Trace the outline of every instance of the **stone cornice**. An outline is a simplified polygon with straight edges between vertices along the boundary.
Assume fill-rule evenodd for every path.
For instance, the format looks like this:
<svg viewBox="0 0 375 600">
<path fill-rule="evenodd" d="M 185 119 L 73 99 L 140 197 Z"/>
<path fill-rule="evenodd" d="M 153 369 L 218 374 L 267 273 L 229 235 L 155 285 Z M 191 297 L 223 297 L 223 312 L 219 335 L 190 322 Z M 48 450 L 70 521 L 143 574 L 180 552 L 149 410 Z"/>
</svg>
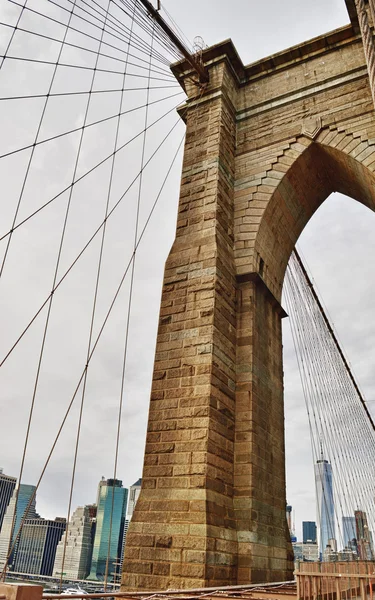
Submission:
<svg viewBox="0 0 375 600">
<path fill-rule="evenodd" d="M 367 71 L 366 67 L 359 67 L 351 72 L 328 79 L 320 83 L 306 86 L 306 87 L 295 92 L 288 93 L 274 98 L 238 112 L 237 116 L 237 120 L 241 120 L 246 118 L 266 112 L 275 108 L 295 102 L 308 97 L 314 96 L 329 89 L 354 81 L 367 78 Z"/>
<path fill-rule="evenodd" d="M 351 24 L 292 47 L 248 65 L 244 66 L 231 39 L 229 39 L 210 47 L 203 51 L 203 61 L 207 68 L 226 57 L 239 84 L 240 85 L 268 75 L 269 73 L 284 69 L 325 53 L 329 50 L 337 50 L 356 41 L 360 38 Z M 184 60 L 173 64 L 170 69 L 184 88 L 184 78 L 189 77 L 194 77 L 194 73 L 188 63 Z"/>
</svg>

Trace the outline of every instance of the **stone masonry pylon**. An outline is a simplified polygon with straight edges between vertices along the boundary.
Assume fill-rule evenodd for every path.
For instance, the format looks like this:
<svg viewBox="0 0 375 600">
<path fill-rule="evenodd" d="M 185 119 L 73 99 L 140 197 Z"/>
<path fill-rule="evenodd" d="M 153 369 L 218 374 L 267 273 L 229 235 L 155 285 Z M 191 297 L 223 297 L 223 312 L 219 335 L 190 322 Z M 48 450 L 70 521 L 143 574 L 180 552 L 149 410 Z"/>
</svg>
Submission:
<svg viewBox="0 0 375 600">
<path fill-rule="evenodd" d="M 221 95 L 194 107 L 194 100 L 187 114 L 187 130 L 176 238 L 166 263 L 149 419 L 142 490 L 127 541 L 125 582 L 132 587 L 196 587 L 211 582 L 225 581 L 236 582 L 237 540 L 233 501 L 233 478 L 235 421 L 236 287 L 233 258 L 233 197 L 235 132 L 234 111 L 230 99 Z M 224 63 L 214 68 L 211 74 L 215 79 L 217 89 L 230 86 L 231 77 Z"/>
<path fill-rule="evenodd" d="M 127 534 L 122 589 L 162 590 L 292 580 L 293 556 L 286 520 L 283 382 L 281 321 L 284 315 L 281 305 L 281 293 L 287 261 L 300 234 L 315 211 L 333 191 L 344 192 L 375 210 L 375 118 L 366 60 L 357 22 L 245 67 L 230 40 L 205 50 L 202 57 L 209 72 L 209 83 L 201 88 L 186 61 L 173 66 L 173 71 L 189 97 L 181 113 L 187 126 L 176 236 L 165 269 L 141 493 Z M 352 16 L 356 14 L 352 0 L 346 0 Z"/>
<path fill-rule="evenodd" d="M 252 393 L 261 394 L 261 385 L 268 386 L 269 382 L 256 382 L 251 375 L 251 330 L 262 339 L 274 331 L 257 331 L 264 324 L 254 322 L 251 296 L 256 296 L 273 328 L 275 319 L 279 322 L 278 309 L 254 280 L 236 278 L 234 259 L 234 169 L 236 126 L 236 81 L 226 60 L 222 59 L 210 67 L 210 87 L 200 95 L 198 86 L 185 82 L 190 98 L 186 117 L 187 129 L 176 238 L 166 264 L 164 280 L 141 493 L 127 538 L 123 583 L 126 587 L 139 588 L 197 587 L 211 585 L 237 584 L 242 572 L 246 580 L 284 579 L 292 577 L 290 543 L 286 534 L 282 386 L 279 381 L 272 393 L 276 398 L 276 406 L 265 407 L 263 399 L 251 408 Z M 269 408 L 280 426 L 275 426 L 272 436 L 262 430 Z M 236 362 L 240 369 L 240 382 L 236 401 Z M 276 377 L 280 380 L 281 356 L 278 352 Z M 262 443 L 275 445 L 273 451 L 259 448 Z M 258 459 L 257 465 L 249 458 L 254 452 Z M 257 356 L 255 360 L 267 360 L 264 355 Z"/>
</svg>

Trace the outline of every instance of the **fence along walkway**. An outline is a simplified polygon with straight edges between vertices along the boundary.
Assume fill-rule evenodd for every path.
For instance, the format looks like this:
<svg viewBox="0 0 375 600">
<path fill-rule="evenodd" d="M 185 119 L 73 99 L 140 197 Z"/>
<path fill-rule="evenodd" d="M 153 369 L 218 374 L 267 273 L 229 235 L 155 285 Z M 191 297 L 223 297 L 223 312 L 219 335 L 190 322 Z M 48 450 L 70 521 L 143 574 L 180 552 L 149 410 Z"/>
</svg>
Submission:
<svg viewBox="0 0 375 600">
<path fill-rule="evenodd" d="M 375 587 L 375 562 L 371 561 L 352 561 L 348 562 L 344 562 L 300 563 L 295 573 L 297 582 L 297 600 L 373 600 L 373 595 Z"/>
<path fill-rule="evenodd" d="M 123 598 L 129 600 L 165 600 L 169 599 L 180 600 L 192 600 L 196 599 L 213 600 L 239 599 L 246 600 L 296 600 L 296 585 L 294 581 L 276 583 L 229 586 L 206 588 L 186 589 L 159 591 L 122 592 L 116 591 L 106 593 L 80 594 L 77 589 L 77 595 L 53 594 L 43 594 L 42 586 L 26 584 L 0 584 L 0 600 L 61 600 L 67 598 L 83 598 L 87 600 L 91 598 Z"/>
</svg>

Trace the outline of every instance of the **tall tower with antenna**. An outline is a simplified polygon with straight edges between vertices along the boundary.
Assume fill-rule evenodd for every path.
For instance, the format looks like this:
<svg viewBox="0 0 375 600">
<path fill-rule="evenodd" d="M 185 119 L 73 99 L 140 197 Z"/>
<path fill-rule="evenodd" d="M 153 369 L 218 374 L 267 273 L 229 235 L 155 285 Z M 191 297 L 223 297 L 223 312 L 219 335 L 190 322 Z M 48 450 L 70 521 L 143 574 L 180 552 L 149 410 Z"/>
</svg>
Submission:
<svg viewBox="0 0 375 600">
<path fill-rule="evenodd" d="M 321 441 L 321 453 L 320 458 L 315 465 L 315 480 L 316 488 L 317 508 L 318 540 L 320 557 L 324 558 L 324 552 L 330 540 L 335 539 L 334 502 L 332 480 L 332 467 L 328 460 L 324 459 L 323 449 Z"/>
</svg>

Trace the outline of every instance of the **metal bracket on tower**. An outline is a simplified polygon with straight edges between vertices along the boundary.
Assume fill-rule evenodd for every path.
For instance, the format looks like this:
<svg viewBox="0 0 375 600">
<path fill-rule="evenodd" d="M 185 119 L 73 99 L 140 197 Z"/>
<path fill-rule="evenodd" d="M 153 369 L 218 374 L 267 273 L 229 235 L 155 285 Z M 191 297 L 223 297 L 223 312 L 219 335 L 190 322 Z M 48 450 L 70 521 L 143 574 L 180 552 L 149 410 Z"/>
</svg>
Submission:
<svg viewBox="0 0 375 600">
<path fill-rule="evenodd" d="M 149 1 L 150 0 L 140 0 L 149 13 L 168 36 L 172 42 L 182 54 L 193 69 L 195 70 L 199 77 L 199 81 L 202 83 L 208 82 L 209 78 L 207 70 L 204 65 L 199 63 L 196 59 L 187 49 L 181 41 L 172 30 L 169 26 L 159 14 L 158 10 L 160 9 L 160 0 L 158 0 L 158 9 L 155 9 Z"/>
</svg>

